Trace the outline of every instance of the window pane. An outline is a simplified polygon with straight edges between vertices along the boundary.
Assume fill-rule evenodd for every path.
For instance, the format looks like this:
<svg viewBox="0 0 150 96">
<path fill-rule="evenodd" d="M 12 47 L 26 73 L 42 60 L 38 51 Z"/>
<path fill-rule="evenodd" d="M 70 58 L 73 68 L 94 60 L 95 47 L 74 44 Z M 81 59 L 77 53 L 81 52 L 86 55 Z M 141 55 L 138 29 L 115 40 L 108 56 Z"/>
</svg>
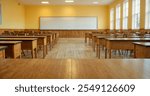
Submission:
<svg viewBox="0 0 150 96">
<path fill-rule="evenodd" d="M 146 0 L 146 13 L 145 17 L 146 15 L 145 20 L 145 29 L 150 29 L 150 0 Z"/>
<path fill-rule="evenodd" d="M 127 29 L 128 27 L 128 0 L 125 0 L 123 3 L 123 29 Z"/>
<path fill-rule="evenodd" d="M 114 10 L 113 7 L 110 11 L 110 29 L 114 29 Z"/>
<path fill-rule="evenodd" d="M 140 27 L 140 0 L 132 0 L 132 29 L 139 29 Z"/>
<path fill-rule="evenodd" d="M 120 11 L 120 5 L 119 3 L 116 7 L 116 29 L 120 29 L 120 19 L 121 17 L 120 14 L 121 16 Z"/>
</svg>

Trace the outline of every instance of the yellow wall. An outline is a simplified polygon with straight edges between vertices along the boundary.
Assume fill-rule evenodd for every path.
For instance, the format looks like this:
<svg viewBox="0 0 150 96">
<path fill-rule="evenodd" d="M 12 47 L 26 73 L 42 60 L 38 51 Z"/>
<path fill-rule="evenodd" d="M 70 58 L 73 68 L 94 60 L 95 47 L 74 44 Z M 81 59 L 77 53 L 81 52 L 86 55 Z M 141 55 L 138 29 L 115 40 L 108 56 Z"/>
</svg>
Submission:
<svg viewBox="0 0 150 96">
<path fill-rule="evenodd" d="M 141 3 L 140 8 L 141 6 L 140 12 L 141 10 L 140 17 L 140 29 L 146 28 L 145 27 L 145 0 L 141 0 L 140 5 Z M 125 0 L 115 0 L 115 3 L 114 1 L 111 5 L 110 3 L 109 10 L 112 8 L 116 8 L 117 3 L 118 4 L 121 4 L 121 9 L 122 7 L 121 12 L 121 26 L 120 24 L 122 30 L 122 26 L 123 24 L 122 23 L 123 19 L 122 21 L 123 15 L 123 1 Z M 129 2 L 129 11 L 128 24 L 128 29 L 132 29 L 132 0 L 128 0 Z M 116 22 L 116 18 L 114 15 L 114 19 Z M 114 29 L 116 25 L 114 21 Z M 116 13 L 117 12 L 113 13 L 116 14 Z M 110 24 L 109 25 L 110 27 Z"/>
<path fill-rule="evenodd" d="M 1 0 L 2 10 L 2 25 L 0 25 L 0 28 L 5 29 L 24 29 L 25 27 L 25 15 L 24 6 L 22 5 L 18 5 L 18 1 L 16 0 Z"/>
<path fill-rule="evenodd" d="M 121 29 L 122 27 L 123 8 L 123 1 L 125 0 L 117 0 L 108 6 L 77 6 L 57 5 L 53 6 L 45 5 L 47 6 L 25 5 L 20 5 L 18 4 L 18 0 L 0 0 L 2 7 L 2 25 L 0 25 L 0 28 L 5 29 L 25 29 L 23 28 L 30 29 L 38 29 L 39 27 L 39 17 L 42 16 L 98 16 L 98 25 L 99 29 L 103 29 L 110 28 L 109 13 L 111 8 L 113 8 L 115 9 L 117 4 L 121 4 Z M 145 0 L 141 0 L 141 14 L 140 19 L 141 25 L 140 23 L 140 28 L 144 28 L 145 26 Z M 132 0 L 129 0 L 129 11 L 128 28 L 131 29 L 132 29 Z M 114 21 L 114 29 L 116 25 Z M 114 15 L 114 20 L 116 20 L 115 17 Z M 115 13 L 116 15 L 116 12 Z"/>
<path fill-rule="evenodd" d="M 42 6 L 34 5 L 36 6 L 30 5 L 32 6 L 29 5 L 25 6 L 25 15 L 26 19 L 25 17 L 26 24 L 25 22 L 26 28 L 27 29 L 38 29 L 39 27 L 39 20 L 40 16 L 98 16 L 99 25 L 98 23 L 98 25 L 99 29 L 103 29 L 108 28 L 109 22 L 108 17 L 109 19 L 109 6 L 78 6 L 56 5 L 54 6 L 50 5 L 52 6 L 45 5 L 47 6 Z"/>
</svg>

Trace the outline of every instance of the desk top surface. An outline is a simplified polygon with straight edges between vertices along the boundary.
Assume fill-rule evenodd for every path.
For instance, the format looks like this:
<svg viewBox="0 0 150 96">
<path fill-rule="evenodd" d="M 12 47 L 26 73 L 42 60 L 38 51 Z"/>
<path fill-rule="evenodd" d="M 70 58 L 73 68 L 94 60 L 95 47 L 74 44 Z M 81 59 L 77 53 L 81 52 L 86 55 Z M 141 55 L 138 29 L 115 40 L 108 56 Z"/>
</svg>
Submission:
<svg viewBox="0 0 150 96">
<path fill-rule="evenodd" d="M 17 44 L 23 42 L 21 41 L 0 41 L 0 44 L 9 44 L 7 45 L 12 44 Z"/>
<path fill-rule="evenodd" d="M 150 47 L 150 42 L 135 42 L 133 43 L 139 45 L 143 46 Z"/>
<path fill-rule="evenodd" d="M 111 36 L 96 36 L 96 38 L 101 39 L 105 38 L 109 38 Z"/>
<path fill-rule="evenodd" d="M 0 46 L 0 50 L 3 50 L 7 48 L 7 46 Z"/>
<path fill-rule="evenodd" d="M 141 41 L 150 40 L 150 38 L 106 38 L 106 40 L 114 41 L 112 40 L 117 41 L 121 40 L 128 41 L 138 41 L 143 40 Z"/>
<path fill-rule="evenodd" d="M 90 59 L 92 60 L 86 59 L 81 60 L 75 59 L 30 59 L 22 60 L 24 59 L 18 60 L 8 60 L 4 59 L 6 60 L 0 60 L 0 78 L 11 79 L 25 79 L 23 78 L 32 79 L 57 79 L 141 79 L 150 78 L 150 59 L 128 59 L 116 59 L 108 60 L 104 59 L 99 60 L 95 59 Z"/>
<path fill-rule="evenodd" d="M 37 40 L 37 38 L 0 38 L 0 41 L 32 41 Z"/>
<path fill-rule="evenodd" d="M 104 35 L 99 33 L 96 33 L 92 34 L 92 36 L 104 36 Z"/>
<path fill-rule="evenodd" d="M 1 34 L 0 38 L 46 38 L 48 36 L 2 36 Z"/>
<path fill-rule="evenodd" d="M 52 36 L 54 34 L 40 34 L 38 35 L 34 35 L 37 36 Z"/>
</svg>

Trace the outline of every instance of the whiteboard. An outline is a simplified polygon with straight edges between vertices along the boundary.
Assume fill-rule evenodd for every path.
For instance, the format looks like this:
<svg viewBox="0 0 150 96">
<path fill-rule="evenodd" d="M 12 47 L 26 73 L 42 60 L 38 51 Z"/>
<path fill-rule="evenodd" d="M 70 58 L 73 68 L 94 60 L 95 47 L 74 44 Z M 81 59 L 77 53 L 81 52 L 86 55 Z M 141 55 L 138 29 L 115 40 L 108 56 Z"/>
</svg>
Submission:
<svg viewBox="0 0 150 96">
<path fill-rule="evenodd" d="M 43 30 L 97 30 L 98 28 L 98 22 L 97 17 L 40 17 L 40 29 Z"/>
</svg>

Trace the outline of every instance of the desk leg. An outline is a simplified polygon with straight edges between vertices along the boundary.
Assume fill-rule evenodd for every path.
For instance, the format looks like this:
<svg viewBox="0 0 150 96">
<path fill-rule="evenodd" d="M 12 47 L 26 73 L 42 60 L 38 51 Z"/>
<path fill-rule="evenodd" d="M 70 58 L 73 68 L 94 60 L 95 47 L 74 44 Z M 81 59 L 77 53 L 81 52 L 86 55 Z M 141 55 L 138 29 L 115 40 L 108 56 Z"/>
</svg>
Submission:
<svg viewBox="0 0 150 96">
<path fill-rule="evenodd" d="M 105 48 L 105 59 L 107 59 L 107 48 Z"/>
<path fill-rule="evenodd" d="M 134 45 L 134 51 L 133 49 L 134 53 L 134 58 L 136 58 L 136 45 Z M 132 53 L 131 52 L 131 54 L 132 54 Z"/>
<path fill-rule="evenodd" d="M 98 44 L 96 44 L 96 57 L 98 57 Z"/>
<path fill-rule="evenodd" d="M 35 54 L 34 53 L 34 49 L 31 50 L 32 57 L 33 59 Z"/>
<path fill-rule="evenodd" d="M 85 36 L 85 43 L 87 43 L 87 36 Z"/>
<path fill-rule="evenodd" d="M 43 45 L 43 60 L 45 58 L 47 49 L 47 47 L 46 49 L 47 45 Z"/>
<path fill-rule="evenodd" d="M 95 51 L 95 40 L 94 42 L 93 45 L 94 43 L 93 48 L 94 53 Z"/>
<path fill-rule="evenodd" d="M 99 44 L 99 60 L 100 58 L 101 54 L 100 56 L 101 52 L 101 48 Z"/>
<path fill-rule="evenodd" d="M 46 46 L 46 54 L 48 54 L 48 45 L 44 45 Z"/>
<path fill-rule="evenodd" d="M 109 51 L 109 58 L 111 58 L 111 49 L 107 50 Z"/>
<path fill-rule="evenodd" d="M 92 45 L 92 50 L 93 48 L 93 44 L 94 46 L 93 42 L 94 44 L 93 38 L 91 39 L 92 43 L 91 41 Z"/>
<path fill-rule="evenodd" d="M 91 42 L 91 38 L 89 36 L 89 45 L 91 45 L 90 42 Z"/>
<path fill-rule="evenodd" d="M 100 47 L 98 43 L 97 48 L 97 55 L 100 60 Z"/>
<path fill-rule="evenodd" d="M 37 48 L 35 48 L 35 58 L 37 58 Z"/>
<path fill-rule="evenodd" d="M 93 50 L 95 53 L 95 41 L 92 37 L 92 44 Z"/>
<path fill-rule="evenodd" d="M 49 42 L 49 48 L 51 51 L 51 42 Z"/>
<path fill-rule="evenodd" d="M 43 44 L 43 59 L 45 56 L 45 48 Z"/>
</svg>

